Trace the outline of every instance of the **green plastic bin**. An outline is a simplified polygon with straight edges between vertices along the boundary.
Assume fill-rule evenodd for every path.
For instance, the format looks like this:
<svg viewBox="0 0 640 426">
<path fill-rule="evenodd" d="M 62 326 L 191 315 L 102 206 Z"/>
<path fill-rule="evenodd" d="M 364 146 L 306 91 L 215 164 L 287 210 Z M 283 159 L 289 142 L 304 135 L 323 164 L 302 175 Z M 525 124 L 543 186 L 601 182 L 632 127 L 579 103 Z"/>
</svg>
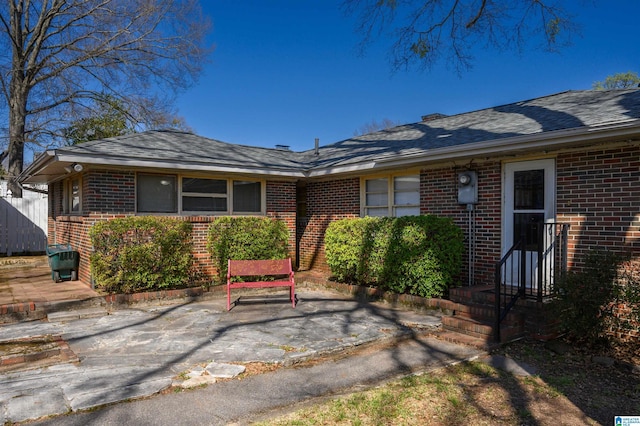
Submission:
<svg viewBox="0 0 640 426">
<path fill-rule="evenodd" d="M 77 280 L 79 264 L 79 253 L 73 250 L 70 244 L 56 244 L 52 245 L 47 245 L 46 252 L 52 272 L 52 278 L 54 282 L 59 282 L 63 280 Z"/>
</svg>

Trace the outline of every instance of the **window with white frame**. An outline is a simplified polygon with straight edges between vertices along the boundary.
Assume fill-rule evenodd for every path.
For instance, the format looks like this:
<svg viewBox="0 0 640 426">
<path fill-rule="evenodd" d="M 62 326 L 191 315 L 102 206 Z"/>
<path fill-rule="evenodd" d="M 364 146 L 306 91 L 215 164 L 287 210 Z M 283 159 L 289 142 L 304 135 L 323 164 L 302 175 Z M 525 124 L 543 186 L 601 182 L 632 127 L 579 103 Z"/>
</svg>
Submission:
<svg viewBox="0 0 640 426">
<path fill-rule="evenodd" d="M 66 180 L 64 184 L 64 211 L 71 214 L 74 213 L 81 213 L 82 209 L 82 199 L 81 195 L 82 189 L 82 182 L 80 176 L 78 176 L 71 179 Z"/>
<path fill-rule="evenodd" d="M 137 200 L 137 212 L 141 213 L 226 214 L 263 214 L 264 185 L 259 181 L 220 179 L 171 175 L 151 174 L 138 173 L 137 178 L 136 196 Z"/>
<path fill-rule="evenodd" d="M 420 176 L 418 174 L 414 175 L 388 176 L 364 180 L 363 209 L 364 216 L 391 216 L 396 217 L 420 214 Z"/>
<path fill-rule="evenodd" d="M 210 179 L 182 177 L 182 211 L 193 212 L 227 212 L 227 181 L 223 179 Z"/>
</svg>

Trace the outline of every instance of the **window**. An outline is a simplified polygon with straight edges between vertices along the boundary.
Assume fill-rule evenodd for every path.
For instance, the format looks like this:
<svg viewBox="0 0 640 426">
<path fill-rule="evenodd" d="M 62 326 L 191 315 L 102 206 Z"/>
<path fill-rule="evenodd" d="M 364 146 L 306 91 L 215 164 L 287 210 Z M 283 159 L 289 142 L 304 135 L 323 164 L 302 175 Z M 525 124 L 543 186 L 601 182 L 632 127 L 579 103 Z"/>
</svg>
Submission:
<svg viewBox="0 0 640 426">
<path fill-rule="evenodd" d="M 233 181 L 233 212 L 240 213 L 261 213 L 261 182 L 245 181 Z"/>
<path fill-rule="evenodd" d="M 182 210 L 194 212 L 226 212 L 227 208 L 227 180 L 212 179 L 192 178 L 182 177 Z"/>
<path fill-rule="evenodd" d="M 177 213 L 177 188 L 176 183 L 177 177 L 172 175 L 155 175 L 139 174 L 137 177 L 137 211 L 143 213 Z"/>
<path fill-rule="evenodd" d="M 363 214 L 366 216 L 392 216 L 396 217 L 420 214 L 420 180 L 419 175 L 407 175 L 403 176 L 393 176 L 364 180 L 364 205 Z"/>
<path fill-rule="evenodd" d="M 81 206 L 81 181 L 80 177 L 75 177 L 75 178 L 67 180 L 64 187 L 65 197 L 65 204 L 64 208 L 66 213 L 80 213 L 82 209 Z"/>
<path fill-rule="evenodd" d="M 207 178 L 170 175 L 150 174 L 137 174 L 137 213 L 158 213 L 241 214 L 245 213 L 258 214 L 262 213 L 263 199 L 263 184 L 258 181 L 237 181 L 225 179 L 211 179 Z"/>
</svg>

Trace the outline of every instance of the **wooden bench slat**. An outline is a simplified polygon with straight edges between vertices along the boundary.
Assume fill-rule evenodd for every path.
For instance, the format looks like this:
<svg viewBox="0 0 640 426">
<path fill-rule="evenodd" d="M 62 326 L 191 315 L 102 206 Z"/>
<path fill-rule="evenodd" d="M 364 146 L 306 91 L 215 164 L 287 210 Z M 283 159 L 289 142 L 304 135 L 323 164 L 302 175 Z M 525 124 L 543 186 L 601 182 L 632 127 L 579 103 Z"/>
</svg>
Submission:
<svg viewBox="0 0 640 426">
<path fill-rule="evenodd" d="M 227 283 L 227 309 L 230 310 L 231 300 L 231 288 L 255 288 L 278 287 L 290 287 L 290 297 L 293 308 L 295 308 L 295 282 L 290 257 L 289 259 L 267 260 L 228 260 Z M 231 282 L 232 277 L 245 277 L 248 276 L 262 277 L 267 276 L 288 276 L 287 280 L 280 279 L 272 281 L 255 281 Z"/>
</svg>

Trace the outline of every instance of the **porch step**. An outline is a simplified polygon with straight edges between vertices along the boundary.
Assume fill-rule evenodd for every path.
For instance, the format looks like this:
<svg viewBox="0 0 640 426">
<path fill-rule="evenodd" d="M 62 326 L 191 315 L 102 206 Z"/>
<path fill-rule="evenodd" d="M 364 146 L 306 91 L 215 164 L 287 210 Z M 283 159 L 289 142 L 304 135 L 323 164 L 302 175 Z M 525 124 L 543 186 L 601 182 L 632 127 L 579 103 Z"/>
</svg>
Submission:
<svg viewBox="0 0 640 426">
<path fill-rule="evenodd" d="M 494 343 L 494 325 L 487 322 L 458 316 L 445 316 L 441 318 L 444 332 L 453 332 L 465 335 L 482 340 L 489 343 Z M 525 332 L 524 323 L 517 325 L 510 325 L 503 322 L 500 329 L 500 342 L 505 343 L 524 336 Z"/>
<path fill-rule="evenodd" d="M 485 338 L 490 338 L 493 334 L 493 327 L 487 323 L 469 318 L 465 318 L 455 315 L 453 316 L 444 316 L 441 318 L 442 322 L 442 326 L 444 330 L 453 331 L 469 335 L 470 336 L 484 339 Z"/>
<path fill-rule="evenodd" d="M 449 298 L 454 302 L 467 304 L 468 303 L 493 306 L 495 302 L 494 286 L 475 286 L 471 287 L 459 287 L 450 289 Z"/>
<path fill-rule="evenodd" d="M 452 315 L 459 317 L 472 319 L 481 321 L 486 323 L 493 324 L 495 316 L 495 308 L 492 306 L 475 304 L 456 303 L 452 305 Z M 515 311 L 510 311 L 501 323 L 510 326 L 524 326 L 525 322 L 525 318 L 523 314 Z"/>
<path fill-rule="evenodd" d="M 477 348 L 482 350 L 489 351 L 500 346 L 491 339 L 475 337 L 470 336 L 466 334 L 453 331 L 443 331 L 435 336 L 439 339 L 452 343 L 460 344 Z"/>
<path fill-rule="evenodd" d="M 453 301 L 451 315 L 442 317 L 443 332 L 452 333 L 455 338 L 459 334 L 466 335 L 473 339 L 478 339 L 486 345 L 494 345 L 495 294 L 492 286 L 476 286 L 455 288 L 450 290 L 450 299 Z M 500 334 L 502 344 L 525 335 L 525 315 L 512 310 L 507 315 L 501 324 Z"/>
</svg>

